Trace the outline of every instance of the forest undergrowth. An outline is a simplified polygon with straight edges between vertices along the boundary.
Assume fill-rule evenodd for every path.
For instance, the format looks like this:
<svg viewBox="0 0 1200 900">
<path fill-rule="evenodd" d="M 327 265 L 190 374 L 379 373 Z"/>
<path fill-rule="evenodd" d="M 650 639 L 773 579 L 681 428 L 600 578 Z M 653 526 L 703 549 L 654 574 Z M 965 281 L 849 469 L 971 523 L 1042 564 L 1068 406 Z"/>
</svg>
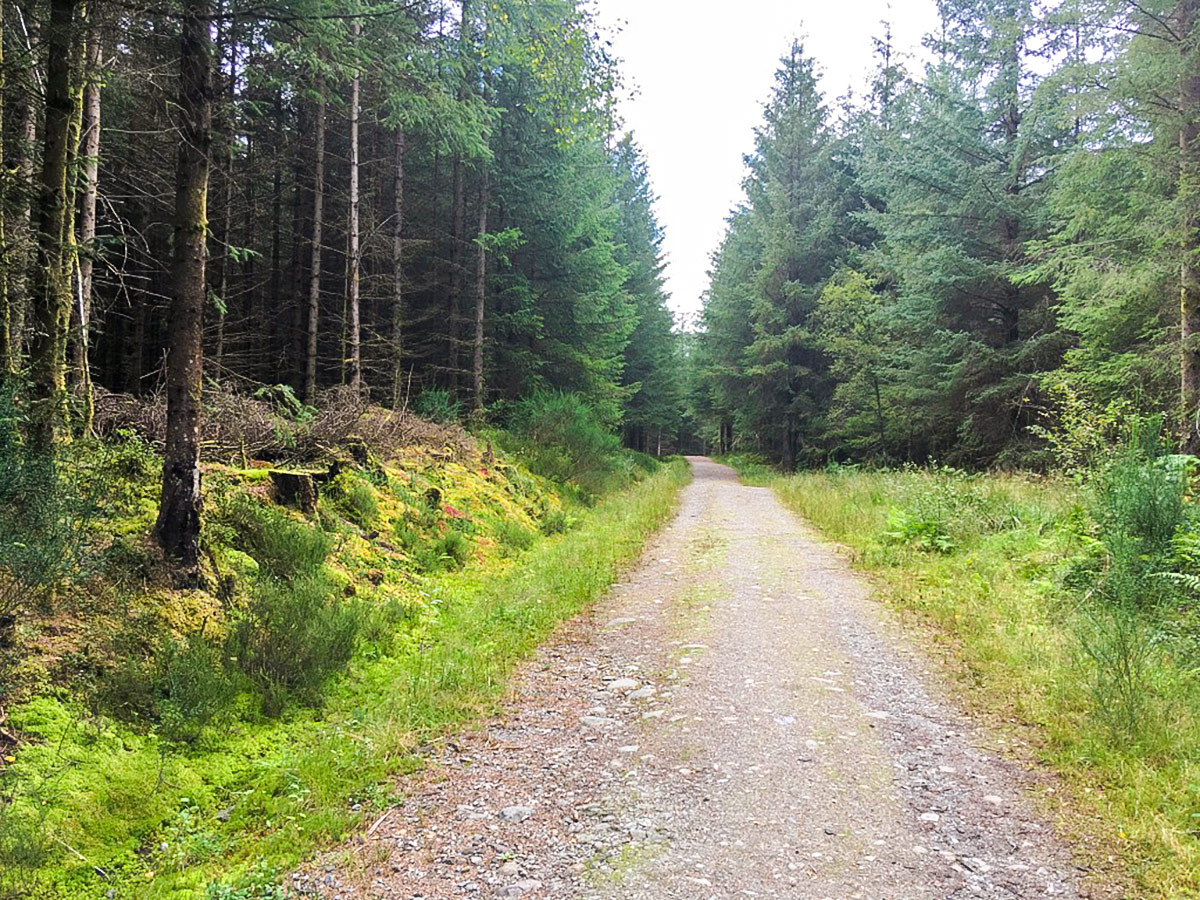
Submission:
<svg viewBox="0 0 1200 900">
<path fill-rule="evenodd" d="M 998 473 L 971 474 L 952 468 L 873 469 L 843 466 L 783 477 L 749 457 L 730 458 L 748 480 L 771 485 L 787 505 L 850 551 L 857 566 L 873 575 L 877 598 L 908 615 L 936 652 L 1003 749 L 1059 774 L 1041 787 L 1039 799 L 1102 878 L 1127 871 L 1143 896 L 1177 898 L 1200 893 L 1200 619 L 1196 608 L 1200 578 L 1200 509 L 1195 458 L 1166 453 L 1153 422 L 1144 425 L 1085 478 Z"/>
<path fill-rule="evenodd" d="M 159 467 L 152 427 L 116 428 L 105 440 L 79 440 L 48 472 L 0 438 L 0 612 L 0 838 L 0 897 L 207 897 L 225 900 L 282 896 L 281 878 L 311 851 L 340 839 L 402 797 L 400 776 L 421 766 L 431 740 L 497 710 L 511 669 L 557 626 L 599 596 L 673 510 L 688 469 L 628 452 L 569 395 L 522 400 L 508 429 L 470 434 L 409 416 L 380 423 L 377 409 L 350 423 L 376 443 L 353 438 L 324 460 L 284 463 L 231 460 L 205 463 L 205 560 L 198 584 L 184 584 L 149 537 L 157 506 Z M 289 445 L 313 443 L 313 423 L 293 420 Z"/>
</svg>

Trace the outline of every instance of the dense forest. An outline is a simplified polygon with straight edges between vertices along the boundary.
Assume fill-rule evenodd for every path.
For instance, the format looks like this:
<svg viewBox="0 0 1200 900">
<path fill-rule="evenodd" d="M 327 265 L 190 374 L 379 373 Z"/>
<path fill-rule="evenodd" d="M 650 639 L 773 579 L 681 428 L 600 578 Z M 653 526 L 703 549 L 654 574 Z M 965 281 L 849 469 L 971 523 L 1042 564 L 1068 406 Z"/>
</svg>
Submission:
<svg viewBox="0 0 1200 900">
<path fill-rule="evenodd" d="M 1200 369 L 1197 237 L 1200 160 L 1200 4 L 1163 0 L 1141 3 L 1094 0 L 940 0 L 941 30 L 925 39 L 930 62 L 921 70 L 897 54 L 886 24 L 877 40 L 877 67 L 869 95 L 827 103 L 818 86 L 818 69 L 798 43 L 783 58 L 747 163 L 744 203 L 732 212 L 726 237 L 716 256 L 693 363 L 695 416 L 712 445 L 762 450 L 788 467 L 851 459 L 1042 467 L 1060 460 L 1053 453 L 1111 437 L 1130 414 L 1163 414 L 1189 452 L 1200 446 Z"/>
<path fill-rule="evenodd" d="M 156 533 L 167 552 L 193 564 L 199 552 L 200 460 L 213 417 L 257 397 L 299 414 L 349 399 L 451 419 L 505 418 L 505 402 L 546 392 L 570 393 L 607 429 L 623 425 L 631 444 L 642 449 L 679 418 L 671 323 L 660 279 L 660 240 L 645 165 L 632 138 L 617 134 L 613 111 L 618 71 L 587 12 L 571 0 L 531 4 L 306 0 L 263 5 L 201 0 L 166 4 L 54 2 L 3 5 L 3 195 L 0 199 L 0 357 L 26 449 L 44 454 L 78 436 L 127 424 L 130 397 L 163 404 L 164 492 Z"/>
</svg>

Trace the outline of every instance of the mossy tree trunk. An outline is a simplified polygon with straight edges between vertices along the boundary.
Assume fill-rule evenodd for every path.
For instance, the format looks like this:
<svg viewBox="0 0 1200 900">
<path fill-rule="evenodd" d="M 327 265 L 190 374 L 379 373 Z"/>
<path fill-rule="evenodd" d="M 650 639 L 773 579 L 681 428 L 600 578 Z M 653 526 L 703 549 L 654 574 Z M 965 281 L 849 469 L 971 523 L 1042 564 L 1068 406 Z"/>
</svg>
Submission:
<svg viewBox="0 0 1200 900">
<path fill-rule="evenodd" d="M 214 355 L 218 369 L 222 367 L 225 353 L 226 323 L 228 313 L 230 248 L 234 194 L 234 166 L 235 146 L 234 129 L 237 119 L 238 45 L 234 22 L 231 18 L 224 33 L 224 39 L 229 51 L 227 77 L 225 84 L 221 127 L 223 138 L 221 162 L 223 192 L 221 216 L 220 249 L 218 279 L 218 316 Z"/>
<path fill-rule="evenodd" d="M 474 285 L 473 388 L 473 413 L 478 416 L 482 414 L 486 397 L 484 361 L 487 255 L 485 240 L 488 226 L 488 207 L 490 199 L 490 183 L 486 167 L 483 172 L 479 198 L 478 237 L 476 255 L 476 267 Z"/>
<path fill-rule="evenodd" d="M 315 402 L 317 385 L 318 341 L 319 332 L 322 267 L 327 113 L 327 86 L 322 76 L 318 82 L 314 144 L 315 150 L 313 185 L 312 234 L 310 274 L 309 280 L 306 349 L 305 384 L 304 390 L 305 402 L 311 405 Z"/>
<path fill-rule="evenodd" d="M 17 142 L 18 157 L 15 169 L 18 187 L 16 191 L 16 210 L 10 231 L 12 264 L 7 273 L 8 304 L 10 313 L 10 345 L 15 368 L 20 368 L 26 346 L 26 325 L 30 304 L 31 273 L 35 262 L 33 231 L 33 198 L 36 192 L 35 175 L 38 135 L 38 112 L 36 91 L 26 90 L 21 92 L 19 134 Z M 15 9 L 23 26 L 18 34 L 22 39 L 21 55 L 29 59 L 27 64 L 30 69 L 35 67 L 32 48 L 40 39 L 39 22 L 19 5 Z"/>
<path fill-rule="evenodd" d="M 33 332 L 31 346 L 32 401 L 30 412 L 30 447 L 36 452 L 50 452 L 63 431 L 66 415 L 65 351 L 71 303 L 70 283 L 65 276 L 64 237 L 67 227 L 69 145 L 75 106 L 72 88 L 72 57 L 76 11 L 82 5 L 76 0 L 52 0 L 45 38 L 47 48 L 45 122 L 42 165 L 37 187 L 35 256 L 31 275 L 32 289 Z"/>
<path fill-rule="evenodd" d="M 103 53 L 98 19 L 99 5 L 93 2 L 88 10 L 89 22 L 87 33 L 83 77 L 82 110 L 82 196 L 78 204 L 79 235 L 75 255 L 76 260 L 77 294 L 74 308 L 75 324 L 72 363 L 80 407 L 81 429 L 85 434 L 91 431 L 94 408 L 89 356 L 92 291 L 97 214 L 99 161 L 101 129 L 101 92 Z"/>
<path fill-rule="evenodd" d="M 346 360 L 346 381 L 356 394 L 362 391 L 360 301 L 361 263 L 359 215 L 360 211 L 359 180 L 360 176 L 359 153 L 359 110 L 361 94 L 361 72 L 356 68 L 352 79 L 349 118 L 349 217 L 347 263 L 347 286 L 348 330 Z M 356 43 L 361 30 L 361 23 L 356 18 L 352 25 L 352 34 Z"/>
<path fill-rule="evenodd" d="M 4 197 L 0 194 L 0 379 L 17 370 L 17 357 L 13 350 L 13 340 L 12 319 L 8 286 L 8 274 L 11 267 L 11 252 L 5 228 Z M 3 135 L 4 97 L 6 83 L 3 53 L 3 29 L 0 27 L 0 135 Z M 0 171 L 4 171 L 6 167 L 2 140 L 0 143 Z"/>
<path fill-rule="evenodd" d="M 167 367 L 167 425 L 161 502 L 154 534 L 167 555 L 189 568 L 196 566 L 200 553 L 201 475 L 199 463 L 203 358 L 203 311 L 205 300 L 205 277 L 208 185 L 212 136 L 211 38 L 212 0 L 184 0 L 181 45 L 179 95 L 179 139 L 177 160 L 170 334 Z"/>
<path fill-rule="evenodd" d="M 403 252 L 404 248 L 404 186 L 406 135 L 404 128 L 397 127 L 394 137 L 393 230 L 392 235 L 392 274 L 393 286 L 392 309 L 392 404 L 395 409 L 401 406 L 403 391 L 404 281 Z"/>
</svg>

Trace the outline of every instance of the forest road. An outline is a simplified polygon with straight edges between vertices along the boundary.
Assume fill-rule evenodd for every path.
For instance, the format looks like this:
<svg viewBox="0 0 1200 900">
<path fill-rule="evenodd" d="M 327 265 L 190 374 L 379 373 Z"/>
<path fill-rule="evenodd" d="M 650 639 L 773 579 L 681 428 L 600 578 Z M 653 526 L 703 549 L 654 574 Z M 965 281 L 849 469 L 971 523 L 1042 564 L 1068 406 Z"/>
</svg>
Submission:
<svg viewBox="0 0 1200 900">
<path fill-rule="evenodd" d="M 981 747 L 983 736 L 955 707 L 946 689 L 835 551 L 821 542 L 766 488 L 744 487 L 729 468 L 693 457 L 694 476 L 675 519 L 597 610 L 565 626 L 516 677 L 507 714 L 436 748 L 426 771 L 400 785 L 407 798 L 352 844 L 303 879 L 326 896 L 380 898 L 542 897 L 665 900 L 753 897 L 825 898 L 1103 897 L 1100 887 L 1086 888 L 1070 851 L 1022 795 L 1031 776 Z"/>
</svg>

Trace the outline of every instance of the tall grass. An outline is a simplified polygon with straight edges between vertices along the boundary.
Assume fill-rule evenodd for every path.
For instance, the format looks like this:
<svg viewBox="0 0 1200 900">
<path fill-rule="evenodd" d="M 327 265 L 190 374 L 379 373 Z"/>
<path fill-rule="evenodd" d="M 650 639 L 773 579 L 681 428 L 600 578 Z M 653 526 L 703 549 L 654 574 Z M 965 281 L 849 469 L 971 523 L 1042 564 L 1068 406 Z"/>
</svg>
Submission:
<svg viewBox="0 0 1200 900">
<path fill-rule="evenodd" d="M 952 470 L 859 471 L 837 470 L 774 478 L 773 484 L 785 503 L 850 550 L 857 565 L 875 574 L 878 598 L 914 617 L 961 684 L 968 703 L 1017 729 L 1021 739 L 1065 778 L 1072 799 L 1054 810 L 1074 833 L 1086 835 L 1095 855 L 1116 857 L 1137 880 L 1139 896 L 1182 897 L 1200 894 L 1200 701 L 1189 599 L 1159 575 L 1187 518 L 1172 461 L 1143 452 L 1118 463 L 1089 489 L 1064 480 L 998 474 L 970 475 Z"/>
</svg>

